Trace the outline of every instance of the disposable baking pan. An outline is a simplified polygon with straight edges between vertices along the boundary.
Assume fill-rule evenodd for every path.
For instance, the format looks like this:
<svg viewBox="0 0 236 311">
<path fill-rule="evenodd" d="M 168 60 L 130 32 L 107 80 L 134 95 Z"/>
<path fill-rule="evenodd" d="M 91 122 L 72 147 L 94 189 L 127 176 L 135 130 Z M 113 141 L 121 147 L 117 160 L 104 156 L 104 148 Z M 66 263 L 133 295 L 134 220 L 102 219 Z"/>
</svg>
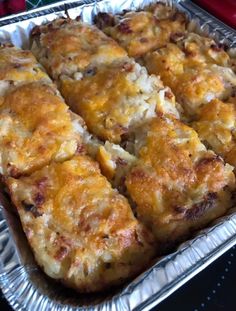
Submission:
<svg viewBox="0 0 236 311">
<path fill-rule="evenodd" d="M 7 198 L 1 192 L 0 197 L 0 286 L 6 298 L 14 310 L 31 310 L 35 311 L 54 310 L 63 311 L 82 310 L 148 310 L 160 302 L 226 251 L 236 243 L 236 212 L 232 209 L 230 213 L 220 219 L 210 227 L 201 231 L 191 240 L 184 243 L 174 252 L 162 258 L 158 258 L 153 266 L 138 277 L 124 286 L 116 289 L 111 292 L 93 295 L 81 295 L 60 285 L 47 277 L 36 264 L 21 227 L 19 220 L 10 205 Z M 65 11 L 72 19 L 80 14 L 84 21 L 91 23 L 95 14 L 101 11 L 117 13 L 125 9 L 136 9 L 152 2 L 147 0 L 106 0 L 94 1 L 85 0 L 81 1 L 66 1 L 28 12 L 0 19 L 0 42 L 11 41 L 16 45 L 25 48 L 29 48 L 29 33 L 34 26 L 54 19 L 59 16 L 65 16 Z M 186 13 L 191 21 L 191 25 L 196 31 L 211 35 L 219 42 L 223 42 L 232 48 L 236 47 L 236 31 L 226 25 L 204 11 L 190 1 L 185 0 L 177 1 L 161 1 L 175 6 Z"/>
</svg>

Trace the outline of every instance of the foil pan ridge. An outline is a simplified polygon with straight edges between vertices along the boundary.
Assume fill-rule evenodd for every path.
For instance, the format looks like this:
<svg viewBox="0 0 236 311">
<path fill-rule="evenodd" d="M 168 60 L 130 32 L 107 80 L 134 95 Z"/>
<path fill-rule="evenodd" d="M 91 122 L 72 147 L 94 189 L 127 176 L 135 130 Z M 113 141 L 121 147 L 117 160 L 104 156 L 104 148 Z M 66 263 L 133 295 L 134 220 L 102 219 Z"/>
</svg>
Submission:
<svg viewBox="0 0 236 311">
<path fill-rule="evenodd" d="M 95 297 L 93 301 L 85 302 L 75 297 L 75 300 L 68 296 L 61 296 L 63 289 L 59 291 L 55 290 L 55 283 L 48 279 L 36 265 L 18 220 L 12 212 L 4 208 L 8 204 L 4 201 L 1 206 L 2 198 L 0 196 L 0 286 L 5 296 L 14 310 L 28 310 L 37 311 L 56 310 L 60 311 L 91 310 L 103 311 L 112 310 L 116 311 L 135 310 L 148 310 L 165 298 L 236 243 L 236 216 L 235 212 L 220 219 L 212 228 L 204 229 L 193 239 L 182 244 L 177 251 L 162 258 L 146 271 L 118 292 L 102 300 Z M 19 46 L 27 47 L 29 33 L 33 26 L 52 20 L 59 16 L 65 16 L 65 7 L 70 17 L 74 18 L 81 14 L 84 21 L 91 22 L 94 15 L 101 10 L 110 11 L 115 13 L 124 9 L 134 9 L 157 1 L 151 0 L 119 0 L 115 1 L 107 0 L 70 0 L 47 6 L 43 8 L 5 18 L 0 20 L 0 41 L 9 40 Z M 226 26 L 215 18 L 201 10 L 189 0 L 166 1 L 161 1 L 176 6 L 194 20 L 191 26 L 195 31 L 211 34 L 214 38 L 231 46 L 236 46 L 236 31 Z"/>
</svg>

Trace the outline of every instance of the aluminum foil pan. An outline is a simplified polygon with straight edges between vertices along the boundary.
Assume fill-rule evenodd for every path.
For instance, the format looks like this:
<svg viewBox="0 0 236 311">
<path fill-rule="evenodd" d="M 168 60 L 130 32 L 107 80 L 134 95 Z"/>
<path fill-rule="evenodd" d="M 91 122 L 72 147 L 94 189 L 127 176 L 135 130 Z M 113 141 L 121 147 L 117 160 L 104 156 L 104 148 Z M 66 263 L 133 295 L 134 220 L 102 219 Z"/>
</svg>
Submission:
<svg viewBox="0 0 236 311">
<path fill-rule="evenodd" d="M 67 311 L 82 310 L 115 310 L 119 311 L 128 310 L 149 310 L 186 282 L 236 243 L 236 214 L 235 209 L 209 228 L 199 232 L 195 238 L 182 244 L 177 251 L 165 257 L 157 259 L 153 266 L 133 281 L 120 288 L 108 293 L 94 295 L 81 295 L 60 285 L 46 276 L 36 264 L 17 216 L 5 196 L 0 193 L 0 286 L 10 305 L 16 310 L 44 311 L 49 310 Z M 91 22 L 95 14 L 100 11 L 104 11 L 116 13 L 126 9 L 136 9 L 154 1 L 147 0 L 112 0 L 85 1 L 67 1 L 13 16 L 0 19 L 0 42 L 11 41 L 16 45 L 25 48 L 29 47 L 29 33 L 34 26 L 54 19 L 59 16 L 65 16 L 65 9 L 72 19 L 81 14 L 83 21 Z M 199 8 L 190 1 L 185 0 L 173 1 L 167 1 L 168 5 L 175 5 L 187 14 L 191 21 L 190 25 L 195 31 L 210 34 L 218 41 L 222 42 L 233 48 L 236 47 L 236 31 L 216 19 Z"/>
</svg>

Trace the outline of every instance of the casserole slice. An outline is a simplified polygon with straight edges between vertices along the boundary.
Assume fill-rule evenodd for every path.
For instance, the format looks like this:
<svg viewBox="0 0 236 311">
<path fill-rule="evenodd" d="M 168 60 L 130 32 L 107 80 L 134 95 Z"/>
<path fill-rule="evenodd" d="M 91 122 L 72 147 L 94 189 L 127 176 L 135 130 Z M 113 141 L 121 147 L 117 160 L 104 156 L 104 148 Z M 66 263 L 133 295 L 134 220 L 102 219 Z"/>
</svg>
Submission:
<svg viewBox="0 0 236 311">
<path fill-rule="evenodd" d="M 129 56 L 137 58 L 142 56 L 149 52 L 166 45 L 170 41 L 172 37 L 180 36 L 186 31 L 186 19 L 184 14 L 179 12 L 174 8 L 167 6 L 162 3 L 157 3 L 135 12 L 131 11 L 125 12 L 121 14 L 114 15 L 106 13 L 98 13 L 95 19 L 97 26 L 114 39 L 124 48 L 128 51 Z"/>
<path fill-rule="evenodd" d="M 146 268 L 155 253 L 155 248 L 151 234 L 136 220 L 126 199 L 110 186 L 106 178 L 101 175 L 97 163 L 84 155 L 78 155 L 69 160 L 62 163 L 53 163 L 39 170 L 28 177 L 22 177 L 18 179 L 8 178 L 7 183 L 12 200 L 16 207 L 20 217 L 24 231 L 34 253 L 36 260 L 46 274 L 81 292 L 91 292 L 104 290 L 121 283 L 130 278 L 135 276 Z"/>
<path fill-rule="evenodd" d="M 118 147 L 105 144 L 100 151 L 100 159 L 104 173 L 108 172 L 111 180 L 130 200 L 136 213 L 138 219 L 151 229 L 161 249 L 166 250 L 189 237 L 192 231 L 204 227 L 211 221 L 224 214 L 233 204 L 233 192 L 235 188 L 235 179 L 232 166 L 225 163 L 221 157 L 217 156 L 214 152 L 209 150 L 201 143 L 197 134 L 194 130 L 178 120 L 163 116 L 153 119 L 136 131 L 133 146 L 129 145 L 130 154 Z"/>
<path fill-rule="evenodd" d="M 189 120 L 193 120 L 200 112 L 202 106 L 214 99 L 227 100 L 234 92 L 236 84 L 236 76 L 232 69 L 228 66 L 223 65 L 228 63 L 224 52 L 220 50 L 217 52 L 212 49 L 201 49 L 199 44 L 199 49 L 195 48 L 196 44 L 186 45 L 183 41 L 182 43 L 178 42 L 178 44 L 170 43 L 164 47 L 148 54 L 144 58 L 144 62 L 149 72 L 160 76 L 164 83 L 166 85 L 170 87 L 175 95 L 178 102 L 183 107 L 185 116 Z M 207 54 L 211 51 L 211 55 Z M 192 47 L 193 51 L 191 52 Z"/>
<path fill-rule="evenodd" d="M 58 161 L 62 161 L 71 157 L 76 153 L 84 150 L 81 132 L 83 131 L 83 124 L 77 116 L 72 116 L 64 102 L 53 86 L 39 82 L 24 84 L 14 89 L 5 96 L 0 108 L 0 171 L 3 176 L 9 176 L 18 177 L 21 175 L 29 174 L 53 160 Z"/>
<path fill-rule="evenodd" d="M 236 142 L 235 140 L 236 134 L 235 130 L 236 126 L 236 102 L 235 98 L 231 97 L 228 102 L 223 102 L 217 99 L 213 100 L 208 104 L 203 107 L 200 114 L 196 121 L 191 124 L 198 133 L 201 140 L 218 154 L 222 156 L 227 162 L 236 167 Z"/>
<path fill-rule="evenodd" d="M 33 82 L 39 81 L 47 83 L 51 82 L 48 76 L 30 51 L 23 50 L 16 47 L 9 43 L 0 45 L 0 105 L 3 100 L 4 94 L 9 91 L 17 85 Z"/>
<path fill-rule="evenodd" d="M 64 75 L 76 78 L 78 72 L 84 71 L 90 66 L 94 67 L 103 64 L 108 64 L 119 59 L 127 58 L 127 52 L 115 42 L 96 27 L 85 23 L 82 23 L 79 17 L 76 21 L 69 18 L 59 18 L 51 22 L 34 28 L 31 34 L 32 40 L 33 38 L 32 50 L 40 62 L 47 70 L 53 79 L 60 79 L 60 75 Z"/>
</svg>

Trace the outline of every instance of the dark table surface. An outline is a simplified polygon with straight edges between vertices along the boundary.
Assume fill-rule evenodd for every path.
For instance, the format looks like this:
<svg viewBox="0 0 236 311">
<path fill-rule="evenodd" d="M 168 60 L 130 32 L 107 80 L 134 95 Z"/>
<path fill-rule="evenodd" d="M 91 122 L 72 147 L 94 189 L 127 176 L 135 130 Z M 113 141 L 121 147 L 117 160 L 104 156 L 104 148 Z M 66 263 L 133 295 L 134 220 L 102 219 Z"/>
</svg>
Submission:
<svg viewBox="0 0 236 311">
<path fill-rule="evenodd" d="M 235 246 L 200 273 L 188 282 L 155 308 L 152 310 L 165 311 L 170 311 L 174 310 L 179 311 L 234 311 L 236 310 L 235 300 L 236 292 L 236 246 Z M 0 303 L 0 311 L 7 311 L 11 310 L 6 301 L 1 296 Z"/>
</svg>

